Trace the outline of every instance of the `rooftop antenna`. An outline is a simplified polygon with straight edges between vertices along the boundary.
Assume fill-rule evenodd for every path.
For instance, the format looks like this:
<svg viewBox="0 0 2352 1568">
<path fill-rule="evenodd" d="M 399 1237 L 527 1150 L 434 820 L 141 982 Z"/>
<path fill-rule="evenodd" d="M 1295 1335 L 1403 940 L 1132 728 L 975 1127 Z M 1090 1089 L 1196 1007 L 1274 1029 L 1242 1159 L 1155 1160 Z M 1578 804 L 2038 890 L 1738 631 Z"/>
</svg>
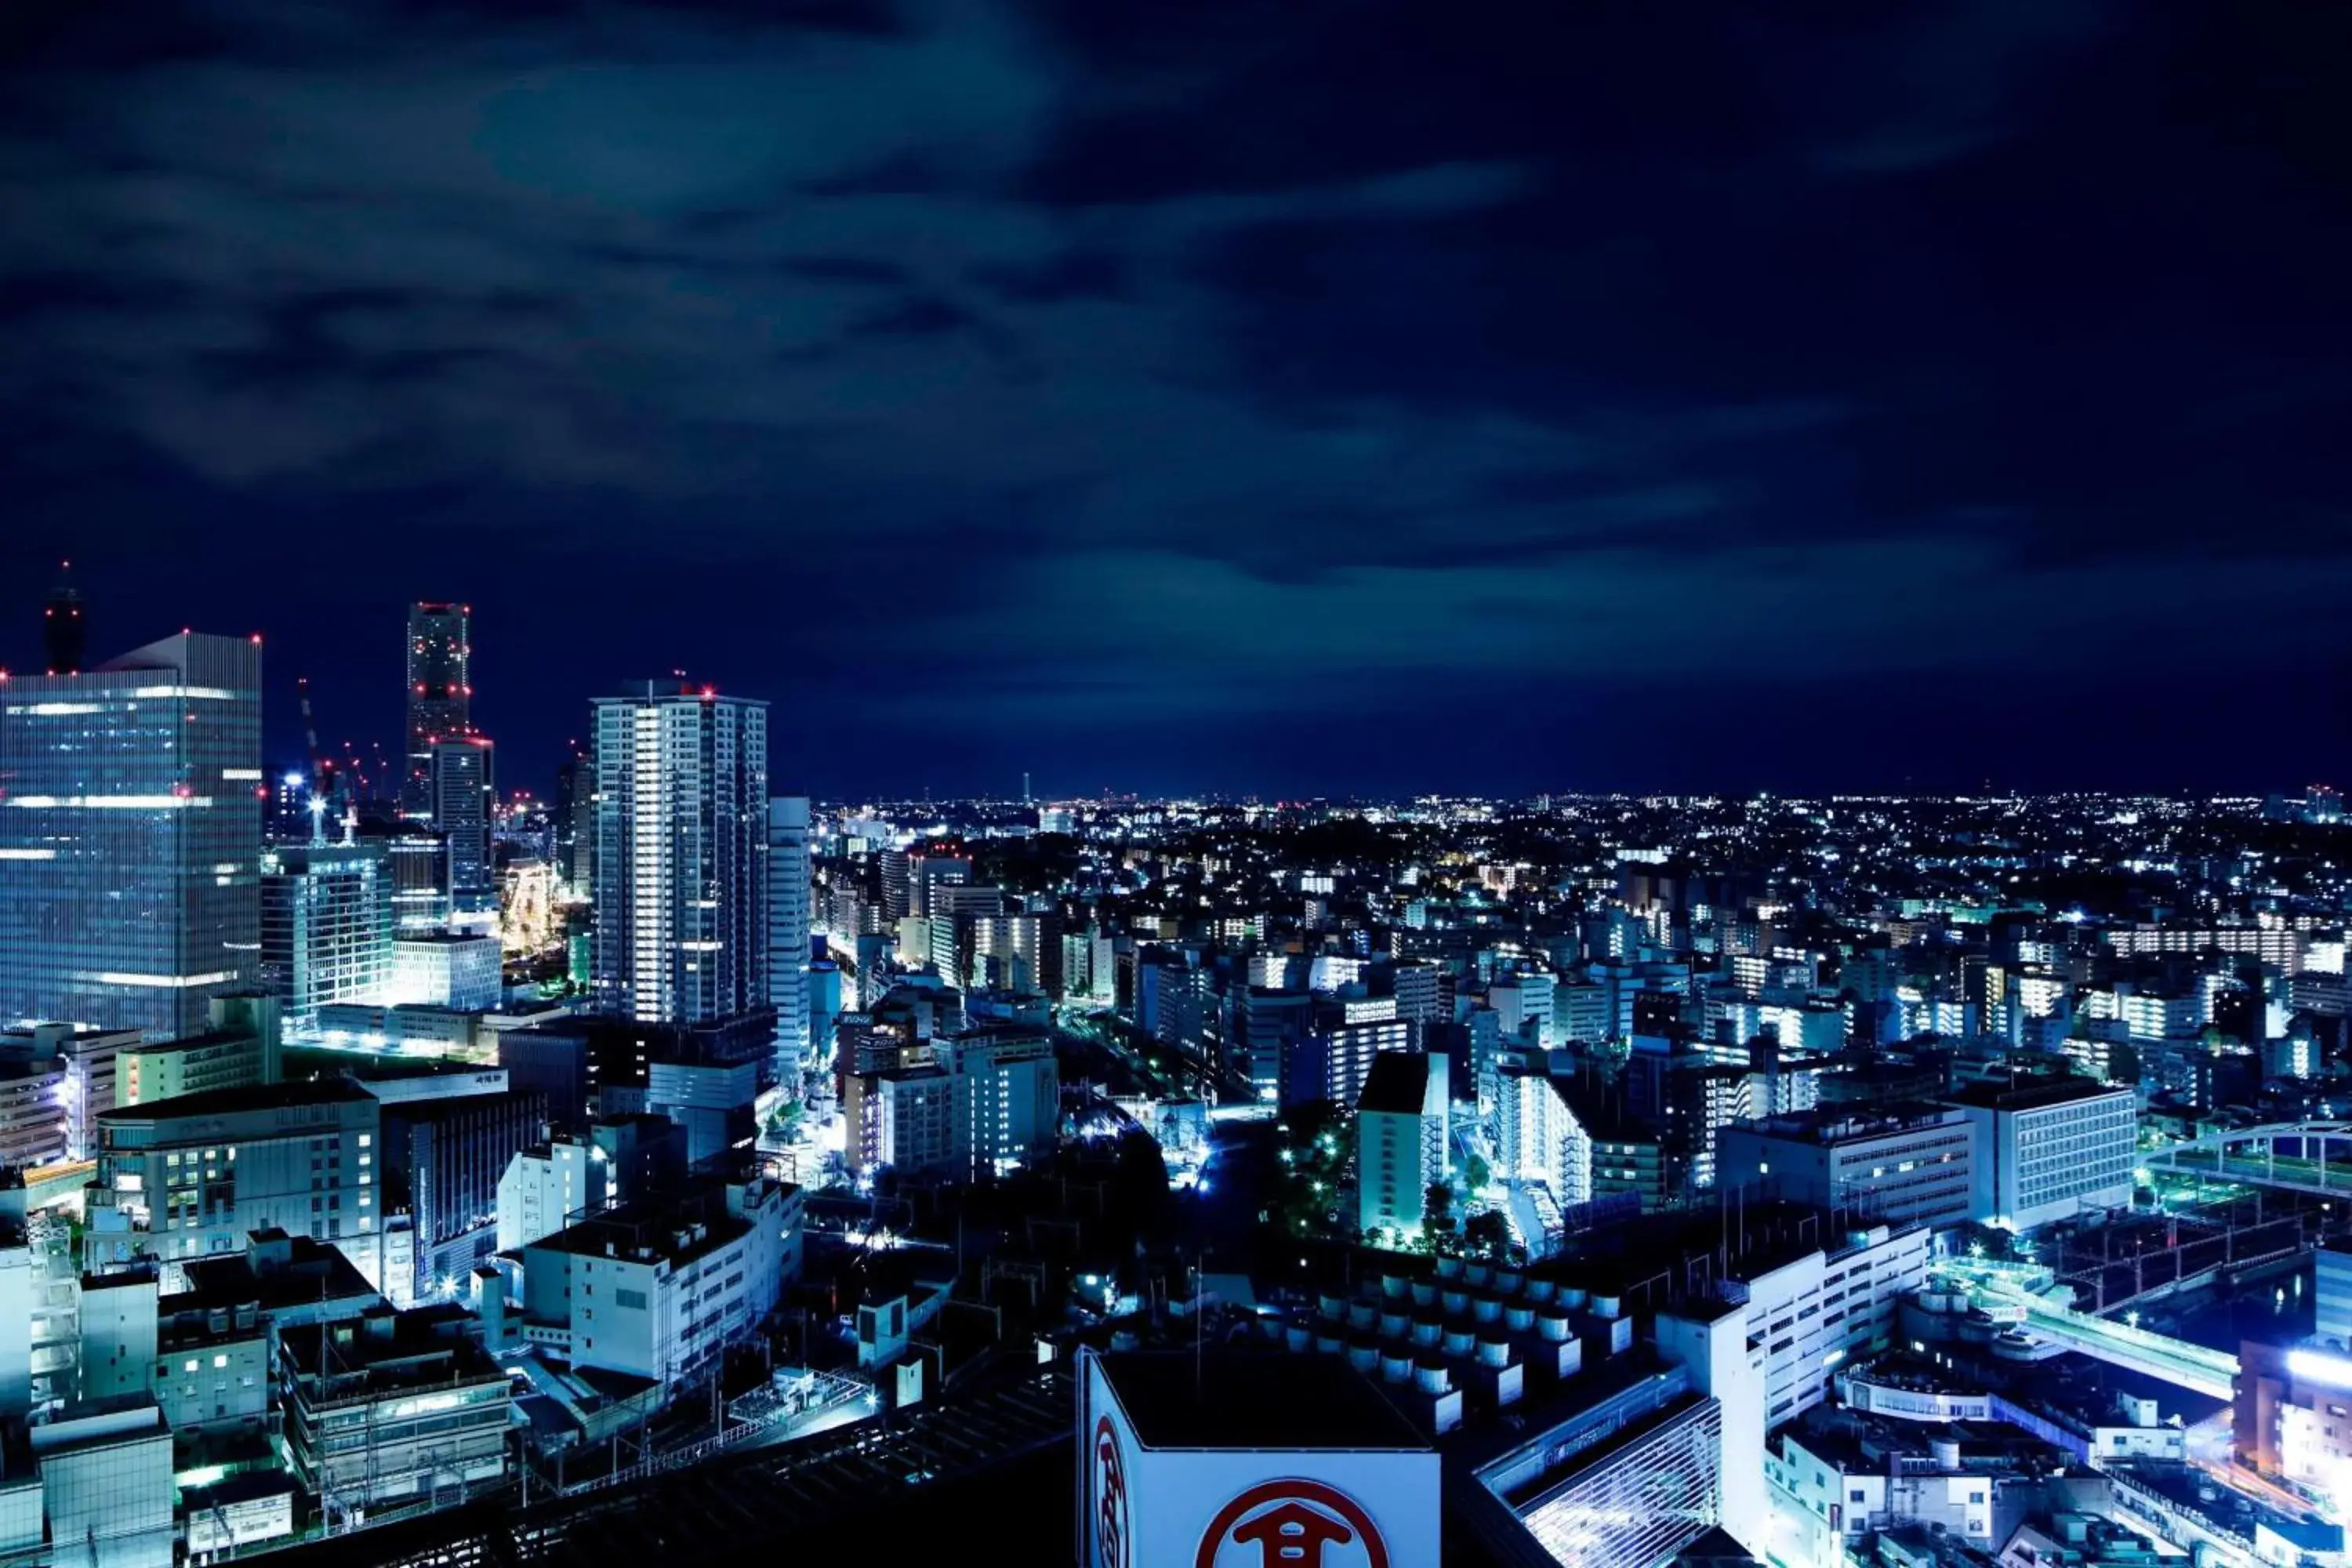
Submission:
<svg viewBox="0 0 2352 1568">
<path fill-rule="evenodd" d="M 51 675 L 80 673 L 86 644 L 81 596 L 70 581 L 71 562 L 68 560 L 60 562 L 59 577 L 46 602 L 44 627 L 47 670 Z"/>
</svg>

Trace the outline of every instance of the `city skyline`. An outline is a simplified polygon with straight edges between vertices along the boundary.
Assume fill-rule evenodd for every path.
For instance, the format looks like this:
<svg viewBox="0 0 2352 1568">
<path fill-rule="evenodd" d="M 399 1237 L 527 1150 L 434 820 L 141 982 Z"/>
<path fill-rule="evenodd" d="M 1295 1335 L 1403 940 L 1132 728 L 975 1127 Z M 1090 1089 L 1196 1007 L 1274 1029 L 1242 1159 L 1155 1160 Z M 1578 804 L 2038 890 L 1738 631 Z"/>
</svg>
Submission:
<svg viewBox="0 0 2352 1568">
<path fill-rule="evenodd" d="M 33 668 L 32 603 L 72 555 L 98 646 L 129 646 L 194 622 L 272 638 L 272 761 L 289 748 L 292 676 L 309 674 L 330 733 L 400 744 L 379 659 L 404 601 L 454 599 L 478 612 L 481 724 L 540 793 L 597 690 L 675 668 L 782 704 L 829 702 L 828 745 L 779 757 L 779 781 L 822 795 L 1005 789 L 1026 770 L 1045 792 L 1978 786 L 2254 789 L 2352 772 L 2335 611 L 2352 575 L 2343 510 L 2345 194 L 2330 16 L 2276 5 L 2152 16 L 2108 7 L 1935 5 L 1857 28 L 1777 16 L 1704 25 L 1544 6 L 1456 29 L 1408 7 L 1297 8 L 1237 33 L 1151 7 L 845 3 L 753 15 L 734 7 L 339 8 L 293 24 L 258 0 L 166 6 L 139 29 L 58 12 L 16 38 L 0 149 L 48 219 L 0 265 L 11 512 L 0 578 L 17 584 L 0 662 Z"/>
<path fill-rule="evenodd" d="M 1908 6 L 1175 0 L 28 0 L 0 32 L 0 1563 L 9 1568 L 461 1568 L 469 1563 L 1014 1563 L 1051 1568 L 2352 1568 L 2352 5 L 1921 0 Z"/>
</svg>

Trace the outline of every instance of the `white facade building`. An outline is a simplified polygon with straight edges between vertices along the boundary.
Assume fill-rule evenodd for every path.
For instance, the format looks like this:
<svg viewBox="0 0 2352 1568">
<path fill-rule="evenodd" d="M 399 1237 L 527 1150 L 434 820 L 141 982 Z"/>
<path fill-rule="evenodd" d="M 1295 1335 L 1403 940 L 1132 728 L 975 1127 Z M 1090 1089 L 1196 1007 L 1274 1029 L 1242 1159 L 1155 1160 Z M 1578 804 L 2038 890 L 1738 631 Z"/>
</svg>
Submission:
<svg viewBox="0 0 2352 1568">
<path fill-rule="evenodd" d="M 1902 1296 L 1923 1287 L 1930 1249 L 1930 1229 L 1916 1226 L 1899 1230 L 1874 1226 L 1832 1251 L 1813 1251 L 1743 1280 L 1726 1280 L 1723 1291 L 1745 1310 L 1748 1338 L 1764 1347 L 1767 1426 L 1776 1427 L 1827 1397 L 1835 1368 L 1844 1363 L 1889 1346 L 1897 1306 Z"/>
<path fill-rule="evenodd" d="M 1420 1237 L 1424 1226 L 1426 1191 L 1444 1180 L 1448 1167 L 1449 1110 L 1447 1057 L 1416 1052 L 1391 1052 L 1377 1059 L 1357 1103 L 1359 1226 L 1362 1230 L 1387 1232 L 1402 1246 Z"/>
<path fill-rule="evenodd" d="M 1974 1216 L 1987 1223 L 2021 1230 L 2090 1209 L 2128 1205 L 2134 1184 L 2137 1101 L 2134 1090 L 2074 1078 L 2016 1087 L 1990 1083 L 1974 1085 L 1954 1099 L 1980 1131 L 1973 1201 Z"/>
<path fill-rule="evenodd" d="M 1517 973 L 1496 981 L 1488 989 L 1487 1005 L 1497 1014 L 1503 1037 L 1507 1043 L 1523 1039 L 1522 1032 L 1530 1022 L 1535 1026 L 1534 1047 L 1548 1050 L 1555 1044 L 1556 1016 L 1554 977 L 1544 973 Z"/>
<path fill-rule="evenodd" d="M 602 1148 L 582 1140 L 563 1139 L 521 1151 L 513 1157 L 500 1179 L 498 1191 L 497 1248 L 504 1253 L 566 1228 L 576 1217 L 609 1207 L 614 1196 L 611 1162 Z"/>
<path fill-rule="evenodd" d="M 381 1115 L 378 1100 L 354 1081 L 337 1079 L 228 1089 L 111 1110 L 101 1116 L 97 1174 L 88 1193 L 89 1228 L 85 1241 L 89 1267 L 97 1270 L 144 1254 L 170 1262 L 244 1249 L 248 1232 L 269 1227 L 331 1242 L 377 1232 L 375 1142 Z"/>
<path fill-rule="evenodd" d="M 710 1362 L 730 1341 L 756 1325 L 775 1308 L 785 1283 L 800 1272 L 803 1199 L 798 1187 L 761 1179 L 714 1185 L 682 1204 L 625 1205 L 523 1247 L 522 1336 L 578 1365 L 625 1373 L 673 1385 Z"/>
<path fill-rule="evenodd" d="M 327 1005 L 379 1003 L 389 981 L 394 921 L 393 877 L 383 842 L 373 840 L 341 845 L 279 846 L 265 851 L 261 877 L 263 973 L 292 1018 L 308 1021 Z"/>
<path fill-rule="evenodd" d="M 903 1170 L 1006 1168 L 1051 1143 L 1059 1123 L 1059 1074 L 1051 1040 L 1016 1026 L 1001 1031 L 975 1031 L 931 1042 L 929 1063 L 871 1076 L 862 1089 L 857 1169 L 886 1165 Z"/>
<path fill-rule="evenodd" d="M 441 932 L 411 933 L 398 935 L 392 944 L 391 975 L 383 998 L 390 1005 L 415 1005 L 446 1008 L 461 1013 L 496 1010 L 502 997 L 502 951 L 495 935 Z"/>
<path fill-rule="evenodd" d="M 1497 1074 L 1496 1089 L 1496 1176 L 1507 1181 L 1542 1184 L 1562 1207 L 1589 1201 L 1592 1196 L 1592 1142 L 1559 1092 L 1557 1084 L 1541 1069 L 1507 1064 Z"/>
</svg>

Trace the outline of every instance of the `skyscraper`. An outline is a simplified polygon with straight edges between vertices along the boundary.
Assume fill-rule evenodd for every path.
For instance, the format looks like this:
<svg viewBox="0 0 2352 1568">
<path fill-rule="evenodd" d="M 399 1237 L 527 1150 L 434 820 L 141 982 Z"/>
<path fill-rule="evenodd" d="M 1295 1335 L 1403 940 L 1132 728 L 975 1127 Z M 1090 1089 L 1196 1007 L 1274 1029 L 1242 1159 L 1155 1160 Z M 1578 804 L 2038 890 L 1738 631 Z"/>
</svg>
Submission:
<svg viewBox="0 0 2352 1568">
<path fill-rule="evenodd" d="M 0 1019 L 57 1020 L 140 1030 L 157 1042 L 207 1029 L 209 996 L 253 983 L 260 963 L 259 868 L 263 797 L 259 641 L 186 633 L 146 646 L 89 672 L 16 679 L 0 687 Z"/>
<path fill-rule="evenodd" d="M 407 769 L 400 799 L 404 815 L 428 818 L 434 807 L 432 751 L 436 740 L 470 734 L 470 606 L 448 604 L 416 603 L 409 608 L 407 647 Z"/>
<path fill-rule="evenodd" d="M 640 1021 L 691 1023 L 732 1017 L 769 1007 L 767 704 L 674 681 L 652 681 L 594 702 L 595 839 L 592 985 L 604 1010 Z"/>
<path fill-rule="evenodd" d="M 442 735 L 430 747 L 431 819 L 446 839 L 452 908 L 455 913 L 495 911 L 499 903 L 493 849 L 493 806 L 495 793 L 495 755 L 492 742 L 478 734 Z"/>
<path fill-rule="evenodd" d="M 560 766 L 549 814 L 551 831 L 551 857 L 559 877 L 571 887 L 585 892 L 590 883 L 589 866 L 593 846 L 593 768 L 585 753 L 576 750 Z"/>
<path fill-rule="evenodd" d="M 805 796 L 785 796 L 770 800 L 768 823 L 770 899 L 770 994 L 776 1014 L 778 1079 L 790 1097 L 797 1094 L 798 1070 L 809 1047 L 809 1003 L 811 872 L 808 846 L 810 802 Z"/>
</svg>

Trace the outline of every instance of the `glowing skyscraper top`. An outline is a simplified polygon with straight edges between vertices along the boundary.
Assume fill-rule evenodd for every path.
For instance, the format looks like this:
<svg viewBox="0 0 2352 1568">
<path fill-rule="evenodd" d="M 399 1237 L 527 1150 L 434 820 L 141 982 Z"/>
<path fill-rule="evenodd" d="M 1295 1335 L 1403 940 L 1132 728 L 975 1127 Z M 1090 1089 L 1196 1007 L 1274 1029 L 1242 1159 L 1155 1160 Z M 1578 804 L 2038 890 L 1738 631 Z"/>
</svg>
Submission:
<svg viewBox="0 0 2352 1568">
<path fill-rule="evenodd" d="M 431 817 L 435 809 L 433 748 L 437 741 L 471 735 L 470 605 L 422 602 L 410 605 L 406 655 L 407 689 L 406 773 L 400 798 L 404 814 L 415 817 Z"/>
</svg>

